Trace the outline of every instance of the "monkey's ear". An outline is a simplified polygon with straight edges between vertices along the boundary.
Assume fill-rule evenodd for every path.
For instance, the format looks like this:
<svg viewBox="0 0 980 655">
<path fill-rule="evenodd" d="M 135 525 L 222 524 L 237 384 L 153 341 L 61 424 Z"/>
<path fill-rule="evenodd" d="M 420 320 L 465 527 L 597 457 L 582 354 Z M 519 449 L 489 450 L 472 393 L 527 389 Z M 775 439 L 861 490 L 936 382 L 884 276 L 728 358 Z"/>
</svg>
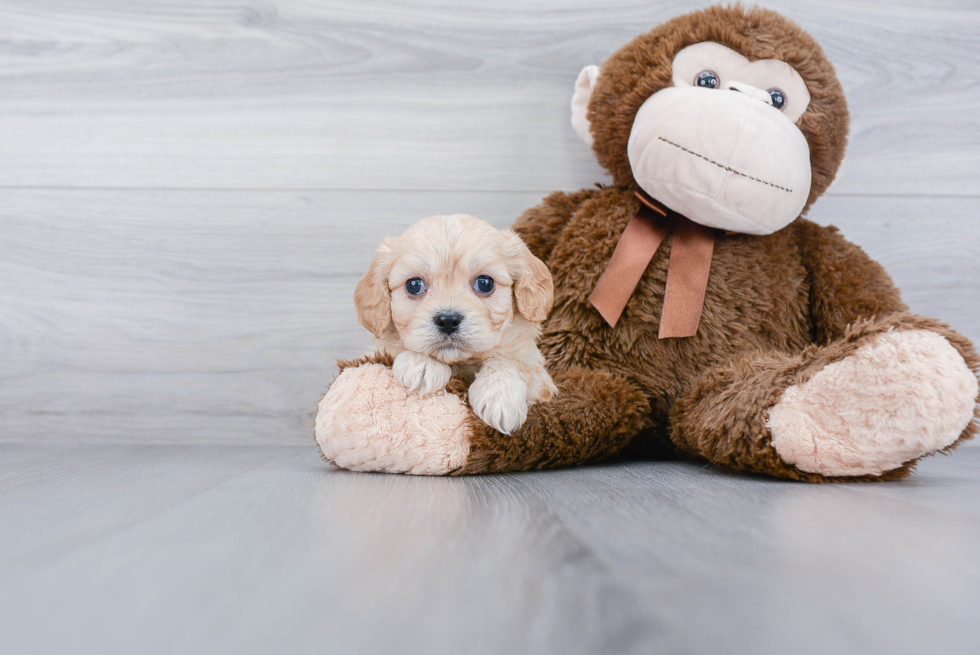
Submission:
<svg viewBox="0 0 980 655">
<path fill-rule="evenodd" d="M 581 70 L 576 81 L 573 96 L 571 102 L 571 124 L 578 135 L 586 144 L 592 146 L 593 140 L 587 115 L 588 104 L 600 71 L 599 65 L 588 65 Z"/>
<path fill-rule="evenodd" d="M 390 245 L 386 242 L 376 251 L 369 268 L 357 284 L 354 295 L 355 306 L 359 322 L 379 339 L 383 335 L 391 320 L 390 307 L 390 290 L 388 284 L 388 278 L 392 264 L 391 251 Z"/>
<path fill-rule="evenodd" d="M 536 323 L 541 323 L 547 318 L 553 304 L 553 278 L 547 266 L 532 253 L 516 233 L 506 231 L 511 242 L 510 266 L 514 279 L 513 291 L 518 310 L 527 320 Z"/>
</svg>

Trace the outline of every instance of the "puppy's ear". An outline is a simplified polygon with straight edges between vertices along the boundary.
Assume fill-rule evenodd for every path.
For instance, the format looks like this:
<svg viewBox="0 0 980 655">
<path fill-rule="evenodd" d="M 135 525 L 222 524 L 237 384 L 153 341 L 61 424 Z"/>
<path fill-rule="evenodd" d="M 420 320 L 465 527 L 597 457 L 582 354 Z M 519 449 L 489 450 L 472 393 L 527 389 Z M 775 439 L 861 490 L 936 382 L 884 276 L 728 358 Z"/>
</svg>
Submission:
<svg viewBox="0 0 980 655">
<path fill-rule="evenodd" d="M 390 290 L 388 284 L 388 278 L 392 263 L 392 248 L 387 240 L 376 252 L 369 268 L 359 281 L 355 289 L 354 298 L 358 319 L 361 324 L 379 338 L 383 335 L 391 321 L 390 306 Z"/>
<path fill-rule="evenodd" d="M 512 253 L 510 267 L 514 280 L 514 294 L 519 312 L 528 320 L 535 323 L 543 322 L 547 317 L 553 305 L 553 281 L 551 273 L 545 264 L 532 253 L 516 233 L 508 231 L 508 237 L 511 242 Z"/>
</svg>

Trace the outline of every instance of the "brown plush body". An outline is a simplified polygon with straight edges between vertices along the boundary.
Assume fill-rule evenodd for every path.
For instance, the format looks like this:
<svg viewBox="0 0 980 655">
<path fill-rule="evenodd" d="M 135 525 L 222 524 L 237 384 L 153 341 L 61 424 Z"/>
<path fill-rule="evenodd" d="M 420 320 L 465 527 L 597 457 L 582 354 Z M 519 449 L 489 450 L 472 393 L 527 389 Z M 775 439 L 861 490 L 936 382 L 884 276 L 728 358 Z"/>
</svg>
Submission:
<svg viewBox="0 0 980 655">
<path fill-rule="evenodd" d="M 846 144 L 847 109 L 833 70 L 812 38 L 772 11 L 714 8 L 672 20 L 621 49 L 604 66 L 587 109 L 596 155 L 614 177 L 613 186 L 552 195 L 520 217 L 513 228 L 554 275 L 554 307 L 544 326 L 540 347 L 559 392 L 551 402 L 532 406 L 525 425 L 514 436 L 501 435 L 467 414 L 433 414 L 432 431 L 441 437 L 399 435 L 396 448 L 415 438 L 410 454 L 393 456 L 395 439 L 351 418 L 356 412 L 402 413 L 402 405 L 350 407 L 359 394 L 346 392 L 344 404 L 321 404 L 316 436 L 327 458 L 351 469 L 471 474 L 568 466 L 615 456 L 701 458 L 731 469 L 805 481 L 903 478 L 919 456 L 954 447 L 974 435 L 979 359 L 970 342 L 938 321 L 911 315 L 884 269 L 832 228 L 818 226 L 802 217 L 770 235 L 717 233 L 700 323 L 693 337 L 658 339 L 671 247 L 669 235 L 648 265 L 616 326 L 612 328 L 588 301 L 628 222 L 641 208 L 625 149 L 635 114 L 646 98 L 671 83 L 670 60 L 683 47 L 706 41 L 720 43 L 753 60 L 778 59 L 789 63 L 806 81 L 812 100 L 797 125 L 809 143 L 812 177 L 807 206 L 833 181 Z M 338 382 L 359 371 L 358 385 L 388 384 L 381 367 L 350 368 L 376 359 L 347 364 Z M 911 449 L 907 443 L 937 425 L 945 426 L 945 437 Z M 465 387 L 457 380 L 449 389 L 465 400 Z M 936 390 L 930 404 L 922 400 L 924 390 Z M 774 444 L 775 429 L 780 428 L 782 442 Z"/>
<path fill-rule="evenodd" d="M 474 431 L 470 462 L 463 472 L 503 471 L 572 464 L 616 454 L 628 446 L 637 453 L 694 455 L 733 469 L 812 481 L 826 479 L 784 464 L 769 445 L 766 412 L 790 385 L 801 383 L 828 364 L 836 362 L 887 329 L 933 329 L 947 338 L 975 371 L 980 363 L 970 342 L 937 321 L 910 315 L 885 270 L 832 228 L 821 227 L 803 219 L 769 236 L 730 235 L 718 237 L 698 335 L 684 339 L 658 339 L 659 317 L 656 310 L 662 307 L 670 242 L 657 252 L 615 329 L 606 325 L 587 299 L 628 221 L 640 206 L 630 189 L 607 188 L 575 194 L 556 193 L 520 218 L 514 228 L 553 272 L 556 290 L 555 307 L 545 325 L 541 348 L 561 392 L 555 402 L 534 408 L 522 432 L 507 440 L 487 430 Z M 911 462 L 880 477 L 889 480 L 909 474 Z M 975 430 L 973 422 L 959 439 L 971 437 Z M 581 399 L 583 386 L 593 394 Z M 606 430 L 589 430 L 598 423 Z"/>
</svg>

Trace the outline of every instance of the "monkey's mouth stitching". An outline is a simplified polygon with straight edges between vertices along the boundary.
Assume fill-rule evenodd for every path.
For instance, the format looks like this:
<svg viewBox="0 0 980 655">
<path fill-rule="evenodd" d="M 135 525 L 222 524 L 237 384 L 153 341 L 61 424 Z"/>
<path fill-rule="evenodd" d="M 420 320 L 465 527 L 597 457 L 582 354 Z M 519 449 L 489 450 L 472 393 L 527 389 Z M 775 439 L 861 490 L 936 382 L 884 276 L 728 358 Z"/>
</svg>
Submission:
<svg viewBox="0 0 980 655">
<path fill-rule="evenodd" d="M 757 178 L 746 174 L 717 162 L 662 137 L 658 137 L 658 139 L 681 150 L 715 165 L 724 170 L 757 182 L 770 186 L 788 193 L 792 193 L 792 190 Z"/>
</svg>

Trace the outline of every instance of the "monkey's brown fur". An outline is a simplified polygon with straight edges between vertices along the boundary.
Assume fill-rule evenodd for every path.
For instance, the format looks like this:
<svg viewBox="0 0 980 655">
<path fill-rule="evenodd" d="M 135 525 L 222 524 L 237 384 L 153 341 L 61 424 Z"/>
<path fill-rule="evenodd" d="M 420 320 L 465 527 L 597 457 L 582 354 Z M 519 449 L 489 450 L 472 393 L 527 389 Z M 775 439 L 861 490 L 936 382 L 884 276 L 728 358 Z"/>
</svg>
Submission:
<svg viewBox="0 0 980 655">
<path fill-rule="evenodd" d="M 596 156 L 613 176 L 614 186 L 569 193 L 555 192 L 520 217 L 514 227 L 535 255 L 547 263 L 554 277 L 555 301 L 540 346 L 560 392 L 553 402 L 533 406 L 523 427 L 514 436 L 500 435 L 471 416 L 468 461 L 456 474 L 526 470 L 584 463 L 624 452 L 704 458 L 725 468 L 811 482 L 837 481 L 784 463 L 771 444 L 766 415 L 788 387 L 800 384 L 890 330 L 928 329 L 946 337 L 974 373 L 980 372 L 980 360 L 969 341 L 937 321 L 911 315 L 884 269 L 836 232 L 801 218 L 771 236 L 718 235 L 698 333 L 691 338 L 658 339 L 671 242 L 669 236 L 651 261 L 615 329 L 609 327 L 587 300 L 626 226 L 640 207 L 627 156 L 627 140 L 638 108 L 650 95 L 671 84 L 671 60 L 681 48 L 703 41 L 719 42 L 753 59 L 780 58 L 799 72 L 808 86 L 812 101 L 798 124 L 809 143 L 813 180 L 807 207 L 830 185 L 844 154 L 848 120 L 845 99 L 832 67 L 811 37 L 774 11 L 715 7 L 674 19 L 635 39 L 604 63 L 588 108 Z M 881 475 L 839 479 L 898 479 L 911 473 L 914 461 Z M 978 427 L 973 420 L 950 449 L 974 435 Z M 456 380 L 449 389 L 465 399 L 465 388 Z"/>
<path fill-rule="evenodd" d="M 671 59 L 682 48 L 703 41 L 720 42 L 752 59 L 781 58 L 801 74 L 811 94 L 811 104 L 798 124 L 810 144 L 813 181 L 807 207 L 830 185 L 844 154 L 848 121 L 846 102 L 833 69 L 814 40 L 793 23 L 769 10 L 714 7 L 669 21 L 635 40 L 606 60 L 588 108 L 596 156 L 615 178 L 613 187 L 552 195 L 519 218 L 514 228 L 551 270 L 555 281 L 555 307 L 545 326 L 541 347 L 561 393 L 551 404 L 532 407 L 526 425 L 514 436 L 499 435 L 473 419 L 469 461 L 459 473 L 524 470 L 599 460 L 625 449 L 702 457 L 727 468 L 807 481 L 831 480 L 784 464 L 770 444 L 765 414 L 789 386 L 801 383 L 889 329 L 931 329 L 947 338 L 975 373 L 980 362 L 970 342 L 937 321 L 911 316 L 885 270 L 832 229 L 802 219 L 769 236 L 732 235 L 718 236 L 700 326 L 694 338 L 657 339 L 670 249 L 669 237 L 649 265 L 615 330 L 609 327 L 587 300 L 629 220 L 640 208 L 625 148 L 637 109 L 654 92 L 671 85 Z M 896 479 L 910 474 L 914 461 L 902 467 L 870 479 Z M 976 422 L 970 424 L 954 446 L 976 433 Z"/>
<path fill-rule="evenodd" d="M 765 412 L 776 403 L 787 387 L 805 382 L 827 364 L 838 361 L 887 329 L 930 329 L 946 337 L 974 371 L 980 370 L 980 361 L 969 341 L 935 320 L 910 315 L 885 271 L 859 248 L 845 241 L 837 232 L 802 219 L 769 236 L 731 235 L 718 237 L 700 327 L 693 338 L 658 340 L 659 314 L 665 288 L 670 242 L 656 254 L 615 329 L 609 327 L 587 301 L 626 224 L 640 206 L 630 189 L 615 187 L 575 194 L 556 193 L 522 216 L 515 228 L 554 272 L 556 293 L 555 307 L 546 324 L 541 347 L 562 393 L 549 405 L 532 407 L 527 424 L 512 437 L 497 434 L 474 420 L 470 460 L 461 473 L 516 470 L 587 461 L 614 454 L 626 446 L 622 433 L 632 431 L 634 449 L 699 456 L 728 468 L 808 481 L 828 480 L 783 463 L 769 443 Z M 895 479 L 911 473 L 910 464 L 872 479 Z M 633 418 L 637 407 L 649 411 L 640 422 Z M 639 390 L 640 398 L 627 410 L 623 406 Z M 972 423 L 959 440 L 971 437 L 977 428 Z M 549 241 L 541 237 L 549 229 L 558 235 Z M 592 428 L 598 423 L 611 426 L 605 433 Z M 591 401 L 581 394 L 601 389 Z M 578 385 L 572 398 L 566 400 L 571 384 Z"/>
<path fill-rule="evenodd" d="M 842 89 L 833 68 L 814 39 L 795 24 L 773 11 L 757 8 L 746 10 L 736 5 L 732 7 L 716 6 L 675 18 L 638 37 L 615 53 L 605 62 L 589 103 L 588 116 L 594 140 L 594 151 L 599 161 L 613 176 L 615 185 L 629 186 L 634 184 L 627 154 L 627 143 L 636 113 L 645 100 L 658 91 L 672 85 L 672 59 L 682 48 L 706 41 L 719 43 L 739 52 L 751 60 L 778 59 L 788 63 L 801 75 L 811 96 L 810 105 L 797 124 L 809 143 L 813 181 L 806 207 L 823 193 L 833 180 L 845 150 L 849 117 Z"/>
</svg>

